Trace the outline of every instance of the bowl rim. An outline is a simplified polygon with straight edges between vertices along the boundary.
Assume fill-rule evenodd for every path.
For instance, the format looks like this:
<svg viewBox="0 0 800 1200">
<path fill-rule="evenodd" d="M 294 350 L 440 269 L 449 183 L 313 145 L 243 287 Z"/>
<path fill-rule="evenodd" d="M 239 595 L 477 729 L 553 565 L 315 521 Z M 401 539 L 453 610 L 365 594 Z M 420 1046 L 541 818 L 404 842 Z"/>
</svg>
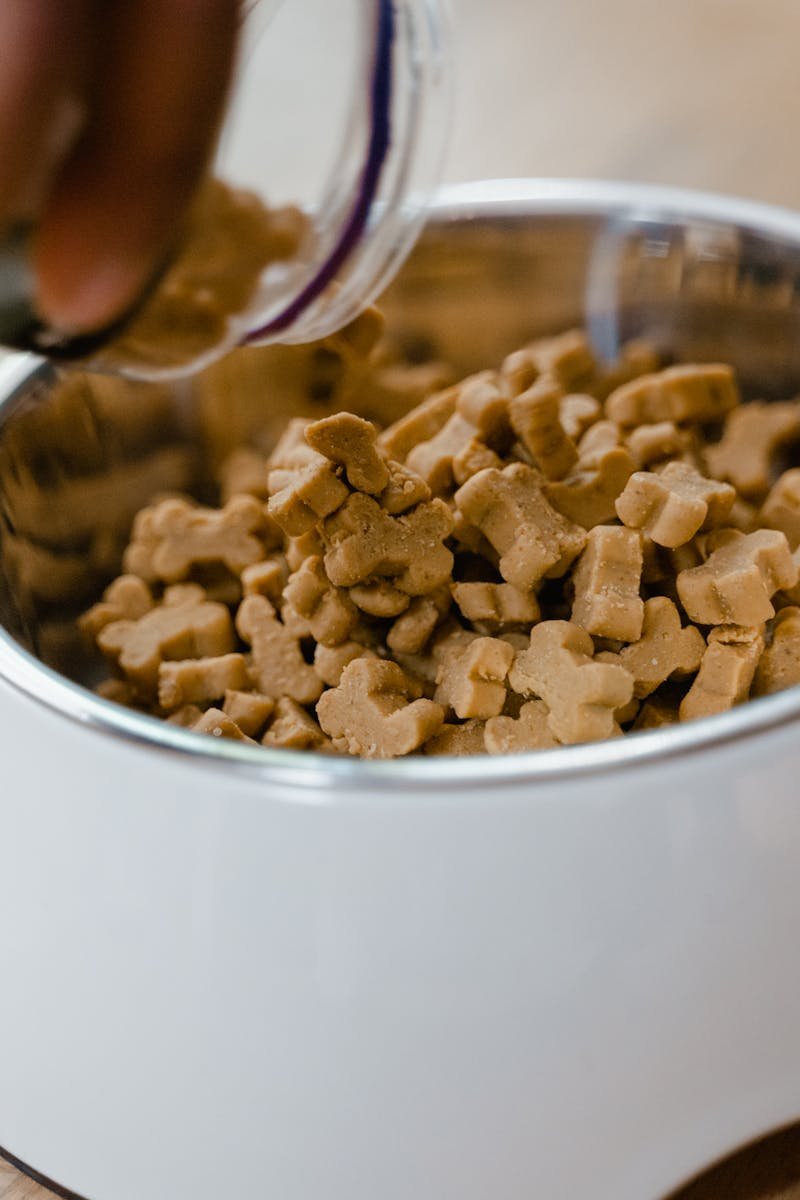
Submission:
<svg viewBox="0 0 800 1200">
<path fill-rule="evenodd" d="M 371 761 L 262 747 L 203 736 L 107 701 L 48 667 L 18 643 L 7 629 L 0 625 L 0 680 L 41 705 L 93 732 L 177 756 L 197 766 L 236 770 L 239 775 L 303 790 L 325 791 L 328 800 L 368 791 L 376 797 L 428 788 L 457 791 L 575 781 L 696 754 L 779 729 L 800 719 L 800 687 L 753 701 L 714 717 L 605 741 L 505 756 L 434 757 L 414 756 L 389 761 Z M 789 240 L 800 247 L 800 215 L 787 209 L 717 194 L 654 185 L 575 179 L 489 179 L 444 186 L 429 205 L 432 219 L 442 221 L 504 216 L 623 215 L 630 220 L 709 221 Z M 15 401 L 36 374 L 49 369 L 33 354 L 0 354 L 0 433 L 14 407 Z"/>
</svg>

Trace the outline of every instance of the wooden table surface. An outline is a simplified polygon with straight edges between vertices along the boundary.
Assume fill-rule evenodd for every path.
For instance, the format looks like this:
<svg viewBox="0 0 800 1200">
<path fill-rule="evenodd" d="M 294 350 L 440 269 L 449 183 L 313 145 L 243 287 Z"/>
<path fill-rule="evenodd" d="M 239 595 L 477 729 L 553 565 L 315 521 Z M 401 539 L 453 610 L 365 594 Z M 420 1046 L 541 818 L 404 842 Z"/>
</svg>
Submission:
<svg viewBox="0 0 800 1200">
<path fill-rule="evenodd" d="M 445 171 L 447 180 L 516 175 L 576 176 L 647 181 L 728 192 L 800 208 L 800 85 L 796 64 L 800 27 L 800 4 L 793 0 L 494 0 L 452 0 L 458 78 L 454 124 Z M 670 1200 L 800 1200 L 800 1126 L 747 1149 L 703 1177 Z M 48 1193 L 0 1161 L 0 1200 L 46 1200 Z"/>
</svg>

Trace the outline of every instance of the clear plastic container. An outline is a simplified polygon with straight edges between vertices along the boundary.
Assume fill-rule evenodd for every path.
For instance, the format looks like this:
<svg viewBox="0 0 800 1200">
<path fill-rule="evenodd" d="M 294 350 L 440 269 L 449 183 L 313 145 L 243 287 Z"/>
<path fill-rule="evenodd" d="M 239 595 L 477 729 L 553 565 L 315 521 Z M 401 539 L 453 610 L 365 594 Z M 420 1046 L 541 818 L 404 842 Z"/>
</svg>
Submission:
<svg viewBox="0 0 800 1200">
<path fill-rule="evenodd" d="M 438 177 L 449 117 L 448 59 L 444 0 L 312 0 L 256 0 L 247 6 L 237 76 L 212 173 L 235 189 L 244 189 L 268 206 L 293 204 L 303 212 L 302 234 L 291 255 L 256 269 L 250 288 L 219 321 L 210 299 L 205 320 L 197 320 L 171 281 L 172 263 L 124 324 L 90 337 L 65 338 L 42 326 L 34 318 L 24 238 L 10 239 L 0 253 L 0 344 L 34 351 L 52 358 L 141 379 L 163 379 L 195 372 L 239 344 L 313 341 L 346 325 L 392 278 L 416 239 Z M 194 216 L 200 234 L 207 234 L 207 206 Z M 160 320 L 163 311 L 172 316 L 177 334 L 170 344 L 169 321 Z M 171 304 L 157 308 L 166 293 Z M 183 241 L 192 244 L 191 226 Z"/>
</svg>

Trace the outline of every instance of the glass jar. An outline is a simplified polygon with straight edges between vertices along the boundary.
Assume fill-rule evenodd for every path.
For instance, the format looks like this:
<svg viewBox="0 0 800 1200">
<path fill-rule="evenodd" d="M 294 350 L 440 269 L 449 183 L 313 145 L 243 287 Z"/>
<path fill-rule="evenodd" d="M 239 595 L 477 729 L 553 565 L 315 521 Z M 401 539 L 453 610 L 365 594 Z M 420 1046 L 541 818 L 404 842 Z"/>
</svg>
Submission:
<svg viewBox="0 0 800 1200">
<path fill-rule="evenodd" d="M 415 241 L 439 173 L 449 113 L 446 21 L 440 0 L 302 0 L 256 0 L 247 6 L 235 82 L 212 173 L 221 184 L 206 184 L 191 211 L 175 253 L 136 308 L 114 327 L 89 336 L 67 337 L 41 325 L 34 316 L 26 229 L 7 239 L 0 252 L 0 344 L 138 379 L 165 379 L 195 372 L 239 344 L 308 342 L 325 336 L 349 323 L 389 282 Z"/>
</svg>

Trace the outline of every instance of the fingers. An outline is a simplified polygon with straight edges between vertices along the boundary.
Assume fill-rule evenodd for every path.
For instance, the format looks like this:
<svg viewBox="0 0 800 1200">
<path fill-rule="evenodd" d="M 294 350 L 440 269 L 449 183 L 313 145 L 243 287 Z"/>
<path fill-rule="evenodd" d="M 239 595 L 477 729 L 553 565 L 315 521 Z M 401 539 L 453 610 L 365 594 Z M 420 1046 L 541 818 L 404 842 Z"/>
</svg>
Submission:
<svg viewBox="0 0 800 1200">
<path fill-rule="evenodd" d="M 70 132 L 63 126 L 66 98 L 77 86 L 89 24 L 89 0 L 3 0 L 0 4 L 0 45 L 3 49 L 0 81 L 0 229 L 14 218 L 30 215 L 49 168 L 61 149 L 60 140 Z"/>
<path fill-rule="evenodd" d="M 106 0 L 102 7 L 104 28 L 95 66 L 89 118 L 80 140 L 58 176 L 41 221 L 36 249 L 39 312 L 51 325 L 72 332 L 84 332 L 108 324 L 137 298 L 175 237 L 183 211 L 202 174 L 212 150 L 230 82 L 239 19 L 237 0 Z"/>
</svg>

